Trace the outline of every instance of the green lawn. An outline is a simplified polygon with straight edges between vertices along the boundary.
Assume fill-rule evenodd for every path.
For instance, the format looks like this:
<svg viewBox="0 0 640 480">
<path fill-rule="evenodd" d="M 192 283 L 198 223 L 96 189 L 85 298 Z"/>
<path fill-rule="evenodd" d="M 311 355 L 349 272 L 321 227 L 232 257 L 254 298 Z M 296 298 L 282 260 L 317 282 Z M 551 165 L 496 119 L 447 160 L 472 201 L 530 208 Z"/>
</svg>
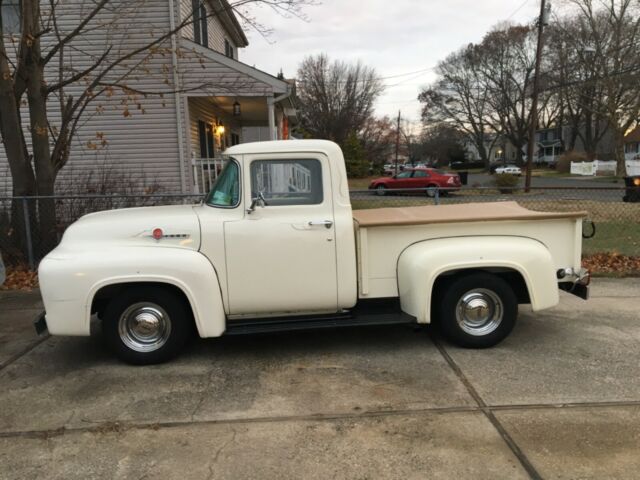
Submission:
<svg viewBox="0 0 640 480">
<path fill-rule="evenodd" d="M 623 255 L 632 256 L 640 256 L 640 223 L 604 222 L 596 223 L 596 234 L 594 238 L 583 240 L 583 253 L 588 254 L 607 252 L 615 252 Z"/>
</svg>

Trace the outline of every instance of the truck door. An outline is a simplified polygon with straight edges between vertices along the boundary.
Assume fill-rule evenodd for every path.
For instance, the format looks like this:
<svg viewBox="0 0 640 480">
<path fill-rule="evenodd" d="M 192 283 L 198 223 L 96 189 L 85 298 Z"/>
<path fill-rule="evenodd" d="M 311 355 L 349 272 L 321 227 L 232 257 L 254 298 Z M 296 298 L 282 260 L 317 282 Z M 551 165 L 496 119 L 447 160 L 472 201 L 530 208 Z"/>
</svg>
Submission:
<svg viewBox="0 0 640 480">
<path fill-rule="evenodd" d="M 271 314 L 323 312 L 335 312 L 337 308 L 336 249 L 331 179 L 329 162 L 325 156 L 308 156 L 282 154 L 276 157 L 261 155 L 245 157 L 243 187 L 246 206 L 255 203 L 255 209 L 247 208 L 242 219 L 225 223 L 225 238 L 230 314 Z"/>
</svg>

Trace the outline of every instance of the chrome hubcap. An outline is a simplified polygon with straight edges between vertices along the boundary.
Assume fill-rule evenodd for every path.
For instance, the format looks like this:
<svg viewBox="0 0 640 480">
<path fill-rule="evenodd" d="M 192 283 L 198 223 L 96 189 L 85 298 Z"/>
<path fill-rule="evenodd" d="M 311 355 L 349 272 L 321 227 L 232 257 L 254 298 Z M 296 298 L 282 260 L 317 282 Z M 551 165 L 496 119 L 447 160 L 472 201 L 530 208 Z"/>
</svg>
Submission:
<svg viewBox="0 0 640 480">
<path fill-rule="evenodd" d="M 127 308 L 122 314 L 119 321 L 119 334 L 121 339 L 126 346 L 137 352 L 150 352 L 159 349 L 165 344 L 169 337 L 171 332 L 171 323 L 168 315 L 162 307 L 152 303 L 145 302 L 134 304 Z"/>
<path fill-rule="evenodd" d="M 489 334 L 496 330 L 502 321 L 503 315 L 503 304 L 499 296 L 494 292 L 490 290 L 481 288 L 477 288 L 465 293 L 458 302 L 456 308 L 456 319 L 458 324 L 463 331 L 471 335 L 477 336 L 481 336 Z"/>
</svg>

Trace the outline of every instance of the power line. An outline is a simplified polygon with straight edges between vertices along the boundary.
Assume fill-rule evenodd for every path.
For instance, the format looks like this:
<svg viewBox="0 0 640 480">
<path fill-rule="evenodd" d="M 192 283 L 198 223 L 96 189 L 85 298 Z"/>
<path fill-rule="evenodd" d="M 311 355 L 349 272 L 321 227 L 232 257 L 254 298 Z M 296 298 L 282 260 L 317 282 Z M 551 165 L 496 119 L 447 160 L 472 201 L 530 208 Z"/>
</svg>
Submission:
<svg viewBox="0 0 640 480">
<path fill-rule="evenodd" d="M 509 20 L 519 12 L 524 6 L 528 4 L 530 0 L 525 0 L 522 4 L 507 17 L 506 20 L 507 21 Z"/>
</svg>

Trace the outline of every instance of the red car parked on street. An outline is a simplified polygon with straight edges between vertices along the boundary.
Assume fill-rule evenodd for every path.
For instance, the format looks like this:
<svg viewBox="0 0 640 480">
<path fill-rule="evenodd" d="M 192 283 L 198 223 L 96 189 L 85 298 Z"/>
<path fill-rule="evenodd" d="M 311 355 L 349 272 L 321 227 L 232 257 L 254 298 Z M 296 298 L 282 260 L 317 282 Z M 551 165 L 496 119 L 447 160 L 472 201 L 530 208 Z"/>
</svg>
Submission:
<svg viewBox="0 0 640 480">
<path fill-rule="evenodd" d="M 384 195 L 388 189 L 425 189 L 426 193 L 429 197 L 435 197 L 437 189 L 441 189 L 440 193 L 444 194 L 461 188 L 461 183 L 459 175 L 455 173 L 450 173 L 431 168 L 414 168 L 405 170 L 392 177 L 383 177 L 373 180 L 368 188 L 375 190 L 377 194 Z"/>
</svg>

